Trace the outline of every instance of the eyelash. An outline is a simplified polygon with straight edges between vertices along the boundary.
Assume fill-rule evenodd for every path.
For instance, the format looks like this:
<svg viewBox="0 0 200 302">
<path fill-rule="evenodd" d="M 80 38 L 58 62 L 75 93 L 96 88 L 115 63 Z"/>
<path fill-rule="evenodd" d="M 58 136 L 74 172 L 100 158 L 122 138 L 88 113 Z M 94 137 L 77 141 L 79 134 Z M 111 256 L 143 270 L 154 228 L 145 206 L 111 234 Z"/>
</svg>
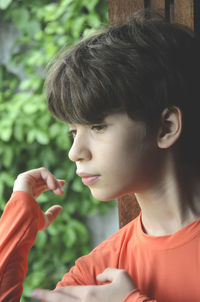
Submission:
<svg viewBox="0 0 200 302">
<path fill-rule="evenodd" d="M 76 130 L 69 130 L 68 133 L 68 135 L 74 139 L 76 135 Z"/>
<path fill-rule="evenodd" d="M 93 130 L 99 133 L 100 133 L 108 126 L 101 124 L 103 125 L 92 125 L 91 128 Z M 69 130 L 68 134 L 74 139 L 76 135 L 76 132 L 78 132 L 74 129 L 70 130 Z"/>
<path fill-rule="evenodd" d="M 96 130 L 96 132 L 100 132 L 104 130 L 106 127 L 106 125 L 102 124 L 100 125 L 95 125 L 91 126 L 92 131 L 93 130 Z"/>
</svg>

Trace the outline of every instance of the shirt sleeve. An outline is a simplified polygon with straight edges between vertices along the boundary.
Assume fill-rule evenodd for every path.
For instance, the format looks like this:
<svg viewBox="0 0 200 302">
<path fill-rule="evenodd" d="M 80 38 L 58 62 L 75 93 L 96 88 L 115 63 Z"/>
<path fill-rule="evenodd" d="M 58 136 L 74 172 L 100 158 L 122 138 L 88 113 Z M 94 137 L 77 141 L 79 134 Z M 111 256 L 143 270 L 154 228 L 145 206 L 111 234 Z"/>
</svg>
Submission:
<svg viewBox="0 0 200 302">
<path fill-rule="evenodd" d="M 141 292 L 137 289 L 136 289 L 132 291 L 131 291 L 127 297 L 122 301 L 125 302 L 156 302 L 158 301 L 150 298 L 149 298 L 146 296 L 140 293 Z"/>
<path fill-rule="evenodd" d="M 69 272 L 64 275 L 61 281 L 57 284 L 56 288 L 67 286 L 78 285 L 102 285 L 102 282 L 98 282 L 96 278 L 97 275 L 101 273 L 109 266 L 116 267 L 116 261 L 111 262 L 109 255 L 105 258 L 105 250 L 102 249 L 102 253 L 99 253 L 99 249 L 97 250 L 93 250 L 92 252 L 85 256 L 83 256 L 77 259 L 74 266 L 71 268 Z"/>
<path fill-rule="evenodd" d="M 35 240 L 38 230 L 42 229 L 44 224 L 44 216 L 38 204 L 32 196 L 25 192 L 21 191 L 17 191 L 12 194 L 11 198 L 7 204 L 0 220 L 0 301 L 3 302 L 9 301 L 10 302 L 15 302 L 19 301 L 22 294 L 23 284 L 27 270 L 28 254 Z"/>
<path fill-rule="evenodd" d="M 121 238 L 123 241 L 123 234 L 121 230 L 117 233 L 112 236 L 103 242 L 87 255 L 79 258 L 76 262 L 75 266 L 71 268 L 71 270 L 63 276 L 63 279 L 58 283 L 56 288 L 67 286 L 76 285 L 101 285 L 107 283 L 102 283 L 97 281 L 96 276 L 104 271 L 107 267 L 122 268 L 124 267 L 119 267 L 119 262 L 121 243 L 120 245 Z M 156 300 L 152 299 L 141 293 L 139 289 L 135 289 L 129 293 L 127 297 L 122 302 L 157 302 Z"/>
</svg>

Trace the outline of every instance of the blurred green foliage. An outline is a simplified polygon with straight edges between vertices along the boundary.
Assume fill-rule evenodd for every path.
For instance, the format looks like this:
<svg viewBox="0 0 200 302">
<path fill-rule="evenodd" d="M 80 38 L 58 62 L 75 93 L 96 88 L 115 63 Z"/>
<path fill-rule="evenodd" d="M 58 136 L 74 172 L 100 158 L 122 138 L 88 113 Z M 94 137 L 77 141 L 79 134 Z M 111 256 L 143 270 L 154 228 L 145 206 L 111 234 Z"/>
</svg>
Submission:
<svg viewBox="0 0 200 302">
<path fill-rule="evenodd" d="M 45 75 L 45 68 L 47 64 L 62 47 L 72 45 L 82 37 L 96 30 L 103 24 L 107 24 L 107 4 L 105 0 L 63 0 L 59 1 L 51 0 L 34 0 L 30 1 L 22 0 L 0 0 L 0 20 L 6 25 L 11 25 L 16 35 L 14 42 L 6 51 L 6 59 L 1 60 L 0 71 L 0 192 L 0 212 L 2 213 L 4 207 L 11 194 L 14 180 L 20 172 L 42 166 L 46 167 L 59 178 L 66 179 L 65 196 L 57 197 L 50 192 L 46 192 L 38 200 L 43 210 L 56 203 L 62 204 L 64 208 L 58 219 L 46 231 L 39 232 L 29 258 L 29 271 L 24 286 L 22 302 L 29 301 L 32 289 L 36 287 L 53 288 L 63 275 L 73 264 L 76 258 L 90 251 L 90 236 L 85 223 L 85 216 L 100 212 L 106 212 L 108 204 L 101 204 L 91 196 L 89 192 L 75 175 L 75 166 L 68 160 L 67 155 L 71 142 L 67 134 L 67 125 L 55 120 L 47 110 L 43 88 Z"/>
</svg>

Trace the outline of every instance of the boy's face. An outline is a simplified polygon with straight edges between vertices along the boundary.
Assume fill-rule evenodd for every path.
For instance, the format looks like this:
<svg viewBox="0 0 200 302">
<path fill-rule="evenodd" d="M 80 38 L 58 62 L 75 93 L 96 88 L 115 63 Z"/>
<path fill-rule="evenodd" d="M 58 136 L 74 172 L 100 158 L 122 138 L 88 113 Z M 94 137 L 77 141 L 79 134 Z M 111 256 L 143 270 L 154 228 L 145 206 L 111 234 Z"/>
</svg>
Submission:
<svg viewBox="0 0 200 302">
<path fill-rule="evenodd" d="M 90 125 L 74 124 L 70 124 L 70 131 L 74 138 L 73 144 L 69 153 L 69 158 L 76 163 L 77 169 L 77 174 L 81 177 L 84 184 L 88 185 L 94 197 L 100 200 L 110 200 L 132 192 L 141 192 L 147 188 L 153 180 L 153 177 L 158 160 L 159 151 L 152 137 L 147 137 L 144 123 L 140 121 L 135 121 L 129 118 L 126 113 L 112 114 L 106 117 L 103 123 Z"/>
</svg>

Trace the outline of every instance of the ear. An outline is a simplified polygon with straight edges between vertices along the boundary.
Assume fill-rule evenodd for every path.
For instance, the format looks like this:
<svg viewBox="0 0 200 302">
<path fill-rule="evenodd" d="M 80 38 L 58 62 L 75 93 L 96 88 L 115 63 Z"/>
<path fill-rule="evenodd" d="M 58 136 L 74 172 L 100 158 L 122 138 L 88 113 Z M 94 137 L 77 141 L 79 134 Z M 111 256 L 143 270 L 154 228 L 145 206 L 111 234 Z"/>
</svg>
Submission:
<svg viewBox="0 0 200 302">
<path fill-rule="evenodd" d="M 179 138 L 181 134 L 183 125 L 182 124 L 182 114 L 181 110 L 177 107 L 173 106 L 168 108 L 164 109 L 161 115 L 161 121 L 157 139 L 157 144 L 159 148 L 164 149 L 171 147 Z"/>
</svg>

